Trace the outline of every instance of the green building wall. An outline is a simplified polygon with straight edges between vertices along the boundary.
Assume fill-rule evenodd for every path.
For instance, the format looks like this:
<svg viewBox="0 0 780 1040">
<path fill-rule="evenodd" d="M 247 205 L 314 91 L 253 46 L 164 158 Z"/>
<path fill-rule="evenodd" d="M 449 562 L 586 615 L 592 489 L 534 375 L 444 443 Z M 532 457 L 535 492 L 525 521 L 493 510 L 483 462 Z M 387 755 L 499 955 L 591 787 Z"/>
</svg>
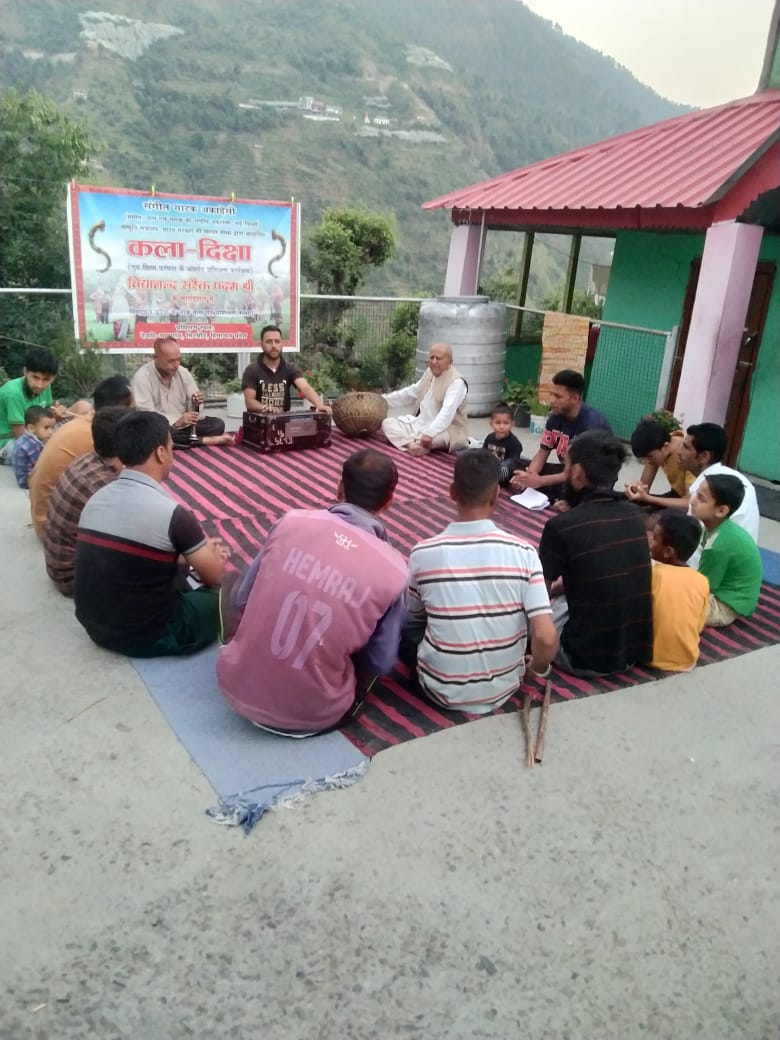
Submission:
<svg viewBox="0 0 780 1040">
<path fill-rule="evenodd" d="M 605 321 L 665 330 L 680 324 L 692 260 L 702 256 L 705 235 L 682 233 L 621 232 L 617 235 L 608 291 L 603 316 Z M 664 338 L 602 327 L 587 396 L 588 402 L 605 412 L 619 437 L 628 437 L 637 419 L 654 409 L 664 350 Z M 742 470 L 772 480 L 780 479 L 780 270 L 774 286 L 756 370 L 753 375 L 751 407 L 738 464 Z M 759 259 L 777 262 L 780 269 L 780 236 L 765 234 Z"/>
<path fill-rule="evenodd" d="M 752 377 L 750 409 L 737 466 L 745 472 L 757 475 L 769 480 L 780 481 L 780 236 L 764 234 L 759 259 L 778 264 L 756 367 Z"/>
</svg>

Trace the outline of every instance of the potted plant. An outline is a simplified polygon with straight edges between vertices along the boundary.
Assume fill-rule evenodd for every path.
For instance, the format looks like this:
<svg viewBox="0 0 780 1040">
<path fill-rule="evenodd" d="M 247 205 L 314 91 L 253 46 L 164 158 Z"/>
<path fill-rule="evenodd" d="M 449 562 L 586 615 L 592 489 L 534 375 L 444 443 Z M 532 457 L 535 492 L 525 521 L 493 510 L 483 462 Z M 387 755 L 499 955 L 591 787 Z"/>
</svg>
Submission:
<svg viewBox="0 0 780 1040">
<path fill-rule="evenodd" d="M 682 429 L 682 424 L 672 412 L 666 409 L 657 409 L 644 418 L 658 422 L 664 429 L 669 436 L 676 431 Z"/>
<path fill-rule="evenodd" d="M 539 400 L 538 395 L 538 386 L 529 380 L 526 384 L 505 379 L 504 384 L 503 401 L 514 409 L 514 424 L 519 428 L 528 428 L 531 424 L 532 415 L 546 410 Z"/>
<path fill-rule="evenodd" d="M 540 399 L 537 386 L 527 400 L 527 406 L 531 412 L 530 421 L 530 432 L 534 434 L 541 435 L 544 431 L 549 413 L 549 406 Z"/>
<path fill-rule="evenodd" d="M 304 377 L 309 384 L 322 399 L 326 401 L 332 392 L 333 381 L 329 373 L 323 368 L 318 368 L 306 370 L 303 373 Z"/>
<path fill-rule="evenodd" d="M 246 407 L 243 393 L 241 389 L 241 382 L 239 379 L 225 380 L 224 388 L 227 398 L 227 416 L 233 418 L 242 418 Z"/>
</svg>

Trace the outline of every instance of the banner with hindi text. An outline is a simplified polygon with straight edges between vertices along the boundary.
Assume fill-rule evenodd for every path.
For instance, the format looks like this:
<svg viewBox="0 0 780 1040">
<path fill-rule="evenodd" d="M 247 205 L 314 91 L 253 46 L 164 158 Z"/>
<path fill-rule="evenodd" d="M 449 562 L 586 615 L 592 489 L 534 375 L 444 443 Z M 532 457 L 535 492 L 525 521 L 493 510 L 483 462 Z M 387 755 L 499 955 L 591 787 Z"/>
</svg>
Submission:
<svg viewBox="0 0 780 1040">
<path fill-rule="evenodd" d="M 185 351 L 235 352 L 255 349 L 263 324 L 279 325 L 285 350 L 298 350 L 299 308 L 299 208 L 295 203 L 166 194 L 80 185 L 73 182 L 68 189 L 68 224 L 76 336 L 96 341 L 101 348 L 126 353 L 150 352 L 157 336 L 173 335 Z"/>
</svg>

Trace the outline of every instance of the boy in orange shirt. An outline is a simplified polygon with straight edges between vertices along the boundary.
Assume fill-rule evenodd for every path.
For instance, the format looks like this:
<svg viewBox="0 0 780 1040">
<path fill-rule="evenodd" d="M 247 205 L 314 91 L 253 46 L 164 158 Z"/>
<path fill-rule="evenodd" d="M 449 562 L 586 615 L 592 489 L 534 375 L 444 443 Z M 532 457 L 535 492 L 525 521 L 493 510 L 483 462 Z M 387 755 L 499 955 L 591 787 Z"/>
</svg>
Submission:
<svg viewBox="0 0 780 1040">
<path fill-rule="evenodd" d="M 653 562 L 652 584 L 654 639 L 651 666 L 666 671 L 686 671 L 695 667 L 699 654 L 699 641 L 707 612 L 709 593 L 709 583 L 703 575 L 687 566 L 687 561 L 698 547 L 701 537 L 701 526 L 695 518 L 675 509 L 667 509 L 656 514 L 647 533 Z"/>
</svg>

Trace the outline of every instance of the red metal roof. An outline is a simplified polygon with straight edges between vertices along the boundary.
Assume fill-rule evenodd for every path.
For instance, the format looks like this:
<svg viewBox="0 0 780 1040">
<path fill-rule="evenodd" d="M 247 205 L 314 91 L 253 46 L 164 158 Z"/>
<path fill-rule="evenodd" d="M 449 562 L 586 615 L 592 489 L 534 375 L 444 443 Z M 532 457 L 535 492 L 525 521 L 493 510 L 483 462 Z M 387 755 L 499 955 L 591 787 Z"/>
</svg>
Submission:
<svg viewBox="0 0 780 1040">
<path fill-rule="evenodd" d="M 527 212 L 596 211 L 632 209 L 693 209 L 712 205 L 725 195 L 776 140 L 780 139 L 780 90 L 772 89 L 721 106 L 676 117 L 526 166 L 492 179 L 452 192 L 424 204 L 423 208 L 492 211 L 494 219 L 500 218 L 498 211 Z M 775 183 L 780 187 L 780 168 L 778 164 Z"/>
</svg>

